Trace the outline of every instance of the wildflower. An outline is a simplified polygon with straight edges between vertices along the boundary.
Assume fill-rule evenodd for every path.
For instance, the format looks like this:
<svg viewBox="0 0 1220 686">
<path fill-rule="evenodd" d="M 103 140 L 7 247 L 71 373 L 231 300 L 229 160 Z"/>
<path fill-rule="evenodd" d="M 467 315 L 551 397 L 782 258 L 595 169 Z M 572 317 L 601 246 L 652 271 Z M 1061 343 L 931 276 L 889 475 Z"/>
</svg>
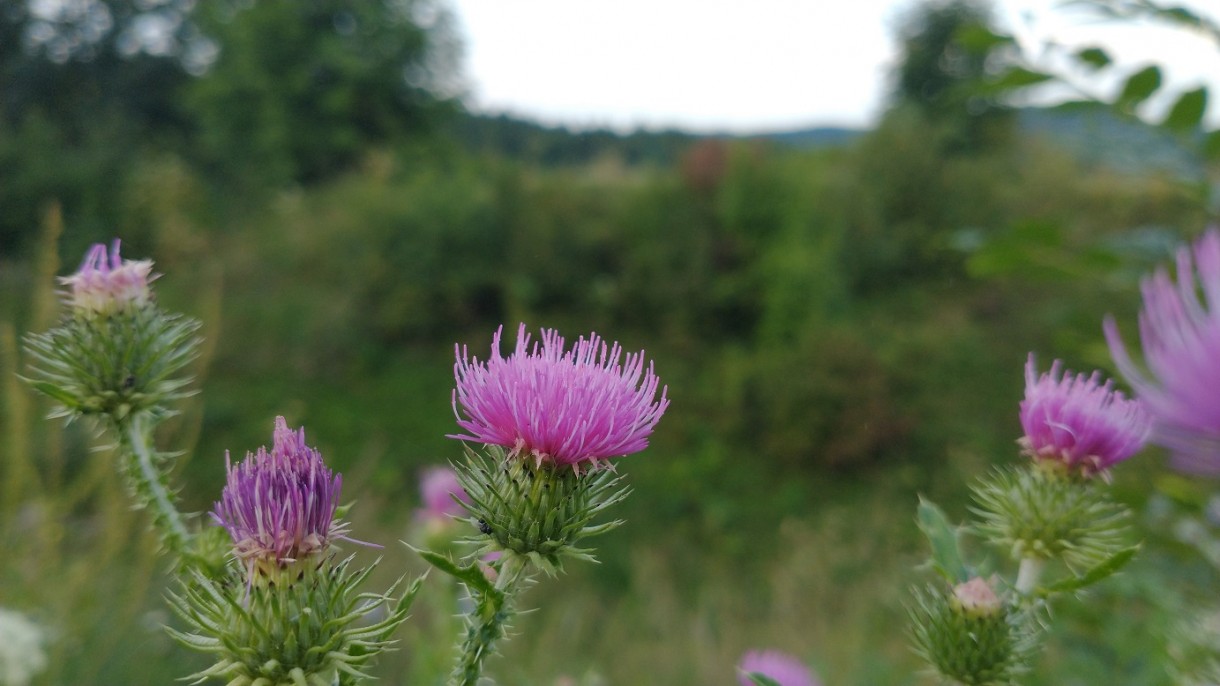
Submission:
<svg viewBox="0 0 1220 686">
<path fill-rule="evenodd" d="M 1150 419 L 1138 401 L 1129 399 L 1113 388 L 1110 380 L 1102 384 L 1099 371 L 1087 377 L 1064 372 L 1060 361 L 1055 361 L 1049 372 L 1038 377 L 1032 353 L 1025 368 L 1026 380 L 1025 398 L 1020 405 L 1020 418 L 1025 434 L 1019 441 L 1025 453 L 1044 464 L 1057 464 L 1086 476 L 1105 473 L 1108 468 L 1130 457 L 1142 447 L 1149 431 Z"/>
<path fill-rule="evenodd" d="M 70 276 L 60 278 L 61 284 L 70 288 L 66 295 L 66 301 L 75 313 L 87 317 L 104 316 L 141 307 L 151 301 L 152 295 L 148 284 L 157 277 L 151 273 L 153 263 L 149 260 L 122 260 L 120 256 L 120 240 L 113 241 L 109 256 L 104 244 L 96 244 L 91 247 L 77 272 Z"/>
<path fill-rule="evenodd" d="M 35 676 L 47 667 L 48 663 L 44 648 L 47 638 L 46 631 L 19 612 L 0 608 L 0 686 L 25 686 L 31 682 Z"/>
<path fill-rule="evenodd" d="M 753 674 L 765 676 L 780 686 L 819 686 L 819 682 L 808 667 L 794 657 L 779 651 L 768 650 L 764 651 L 750 651 L 744 654 L 738 667 L 741 674 L 739 681 L 742 686 L 751 686 L 756 683 L 749 676 Z"/>
<path fill-rule="evenodd" d="M 1139 317 L 1140 338 L 1147 367 L 1147 373 L 1133 362 L 1111 317 L 1106 318 L 1104 329 L 1114 361 L 1153 418 L 1150 441 L 1170 449 L 1174 466 L 1184 471 L 1201 474 L 1220 475 L 1220 369 L 1220 230 L 1212 228 L 1189 249 L 1184 247 L 1178 251 L 1176 283 L 1164 268 L 1142 282 L 1143 305 Z"/>
<path fill-rule="evenodd" d="M 609 347 L 597 334 L 581 337 L 571 349 L 564 351 L 564 339 L 554 330 L 543 329 L 541 343 L 532 343 L 523 323 L 519 328 L 515 351 L 507 359 L 500 354 L 501 327 L 494 335 L 489 359 L 485 362 L 469 357 L 465 348 L 458 348 L 455 369 L 457 384 L 452 401 L 458 425 L 466 432 L 449 437 L 508 448 L 511 456 L 525 455 L 542 464 L 597 466 L 601 460 L 638 452 L 647 447 L 647 440 L 668 405 L 667 388 L 656 398 L 659 381 L 650 362 L 645 370 L 643 352 L 625 355 L 618 342 Z"/>
<path fill-rule="evenodd" d="M 305 445 L 304 429 L 290 430 L 283 417 L 276 417 L 272 450 L 261 447 L 235 467 L 227 456 L 227 484 L 212 513 L 213 520 L 227 529 L 232 538 L 236 557 L 246 565 L 248 582 L 256 578 L 273 581 L 293 579 L 317 564 L 333 539 L 346 537 L 347 523 L 334 520 L 341 487 L 341 475 L 334 474 L 323 464 L 320 452 Z"/>
<path fill-rule="evenodd" d="M 462 503 L 469 502 L 469 497 L 464 491 L 454 470 L 448 467 L 430 467 L 422 473 L 420 487 L 423 504 L 420 514 L 422 519 L 434 521 L 445 521 L 453 517 L 460 516 L 465 510 Z"/>
<path fill-rule="evenodd" d="M 214 664 L 185 678 L 196 684 L 214 678 L 230 684 L 281 686 L 320 686 L 364 682 L 366 665 L 395 642 L 390 638 L 404 619 L 422 579 L 411 583 L 396 597 L 402 578 L 383 594 L 358 590 L 374 568 L 354 569 L 352 556 L 341 559 L 325 555 L 333 539 L 347 539 L 347 525 L 335 519 L 342 478 L 325 467 L 318 451 L 305 445 L 304 429 L 290 430 L 283 416 L 276 418 L 271 451 L 262 446 L 236 467 L 229 461 L 227 484 L 211 515 L 232 537 L 234 556 L 223 573 L 214 579 L 195 568 L 169 596 L 170 606 L 187 627 L 185 631 L 170 629 L 170 634 L 185 646 L 211 654 Z M 244 597 L 239 579 L 245 575 Z"/>
</svg>

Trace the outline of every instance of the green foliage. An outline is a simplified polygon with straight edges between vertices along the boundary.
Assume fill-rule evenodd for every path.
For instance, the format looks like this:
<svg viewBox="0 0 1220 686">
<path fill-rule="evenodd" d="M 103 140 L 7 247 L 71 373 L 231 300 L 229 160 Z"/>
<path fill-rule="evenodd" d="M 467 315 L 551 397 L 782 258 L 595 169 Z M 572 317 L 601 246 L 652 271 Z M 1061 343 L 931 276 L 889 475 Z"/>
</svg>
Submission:
<svg viewBox="0 0 1220 686">
<path fill-rule="evenodd" d="M 1194 130 L 1199 127 L 1206 112 L 1208 101 L 1208 91 L 1204 86 L 1181 94 L 1165 118 L 1162 125 L 1170 129 L 1181 132 Z"/>
<path fill-rule="evenodd" d="M 1159 67 L 1151 65 L 1137 71 L 1130 75 L 1126 80 L 1116 101 L 1116 106 L 1121 109 L 1132 110 L 1152 96 L 1161 85 L 1162 79 Z"/>
<path fill-rule="evenodd" d="M 992 75 L 997 61 L 1010 51 L 1013 40 L 993 31 L 991 12 L 987 6 L 973 0 L 953 0 L 949 2 L 928 2 L 915 6 L 905 20 L 900 33 L 902 52 L 896 76 L 897 104 L 912 103 L 924 116 L 945 126 L 950 135 L 942 141 L 948 153 L 972 153 L 1004 145 L 1011 133 L 1013 117 L 995 98 L 995 92 L 1005 87 L 1027 86 L 1045 80 L 1041 75 L 1018 67 L 1011 67 L 996 77 Z"/>
<path fill-rule="evenodd" d="M 1088 47 L 1078 51 L 1075 56 L 1082 63 L 1094 69 L 1100 69 L 1109 65 L 1112 61 L 1109 55 L 1104 49 L 1097 47 Z"/>
<path fill-rule="evenodd" d="M 316 181 L 353 166 L 370 147 L 421 132 L 440 104 L 430 89 L 438 86 L 430 74 L 444 39 L 441 26 L 424 29 L 414 19 L 421 11 L 440 12 L 426 0 L 400 0 L 384 2 L 260 0 L 253 3 L 227 2 L 207 3 L 204 25 L 222 46 L 219 57 L 206 75 L 191 84 L 187 99 L 200 124 L 206 151 L 246 183 L 277 185 L 289 181 Z"/>
<path fill-rule="evenodd" d="M 1196 31 L 1210 37 L 1220 45 L 1220 25 L 1203 14 L 1197 13 L 1184 6 L 1166 4 L 1152 0 L 1079 0 L 1079 4 L 1089 7 L 1100 14 L 1112 19 L 1130 20 L 1137 19 L 1148 19 Z"/>
</svg>

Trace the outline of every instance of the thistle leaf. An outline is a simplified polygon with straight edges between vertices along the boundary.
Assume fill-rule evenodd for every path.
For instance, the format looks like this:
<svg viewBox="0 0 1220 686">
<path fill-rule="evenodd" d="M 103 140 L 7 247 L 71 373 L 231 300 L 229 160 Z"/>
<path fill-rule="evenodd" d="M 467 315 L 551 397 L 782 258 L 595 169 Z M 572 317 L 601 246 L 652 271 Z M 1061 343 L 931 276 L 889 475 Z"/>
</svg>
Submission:
<svg viewBox="0 0 1220 686">
<path fill-rule="evenodd" d="M 485 594 L 493 594 L 497 592 L 494 585 L 487 578 L 482 568 L 475 564 L 460 566 L 448 557 L 431 551 L 414 548 L 407 545 L 433 566 L 445 573 L 466 584 L 477 592 Z"/>
<path fill-rule="evenodd" d="M 1064 579 L 1045 587 L 1040 587 L 1037 592 L 1040 596 L 1046 597 L 1056 593 L 1072 592 L 1094 584 L 1117 572 L 1131 560 L 1140 550 L 1139 544 L 1120 550 L 1106 558 L 1082 574 Z"/>
<path fill-rule="evenodd" d="M 936 505 L 921 496 L 917 512 L 917 524 L 928 539 L 932 549 L 932 560 L 934 568 L 952 584 L 968 581 L 970 575 L 960 550 L 960 536 L 961 528 L 951 525 L 942 510 Z"/>
</svg>

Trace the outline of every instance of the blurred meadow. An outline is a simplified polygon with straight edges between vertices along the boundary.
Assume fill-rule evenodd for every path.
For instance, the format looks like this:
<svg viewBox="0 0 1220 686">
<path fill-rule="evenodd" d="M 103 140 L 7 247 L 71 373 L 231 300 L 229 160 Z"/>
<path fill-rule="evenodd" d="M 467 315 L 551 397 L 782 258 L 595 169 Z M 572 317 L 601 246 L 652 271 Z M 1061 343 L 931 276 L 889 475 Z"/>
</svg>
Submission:
<svg viewBox="0 0 1220 686">
<path fill-rule="evenodd" d="M 131 510 L 109 452 L 91 450 L 90 426 L 45 421 L 49 406 L 22 383 L 21 335 L 47 329 L 59 314 L 54 278 L 72 271 L 90 243 L 121 237 L 125 257 L 155 259 L 160 303 L 203 320 L 206 343 L 194 370 L 199 391 L 160 432 L 161 448 L 182 451 L 173 475 L 186 511 L 208 511 L 223 487 L 224 459 L 266 444 L 274 416 L 286 415 L 344 476 L 357 539 L 384 543 L 383 581 L 426 565 L 397 540 L 414 540 L 420 470 L 459 457 L 451 400 L 455 343 L 484 356 L 497 326 L 555 327 L 570 337 L 593 331 L 652 357 L 673 402 L 646 452 L 621 461 L 634 492 L 614 513 L 628 524 L 597 541 L 599 564 L 570 564 L 566 575 L 527 593 L 515 636 L 488 667 L 500 684 L 731 684 L 744 650 L 771 646 L 801 657 L 829 684 L 932 684 L 908 646 L 904 602 L 927 552 L 913 520 L 920 493 L 964 519 L 969 482 L 1016 457 L 1025 355 L 1114 374 L 1100 322 L 1111 313 L 1133 341 L 1141 277 L 1215 219 L 1217 170 L 1198 120 L 1149 125 L 1131 114 L 1142 100 L 1042 108 L 1013 106 L 1020 59 L 980 4 L 916 5 L 902 29 L 890 103 L 875 128 L 739 137 L 662 132 L 575 132 L 465 111 L 458 97 L 461 40 L 442 3 L 325 0 L 0 2 L 0 543 L 0 607 L 20 610 L 50 629 L 49 667 L 33 684 L 166 684 L 205 665 L 165 636 L 167 571 L 143 512 Z M 1166 651 L 1186 609 L 1218 604 L 1207 485 L 1170 473 L 1153 449 L 1115 471 L 1116 491 L 1140 513 L 1141 558 L 1079 603 L 1054 608 L 1054 634 L 1029 684 L 1171 684 Z M 375 669 L 384 684 L 440 684 L 451 659 L 453 591 L 435 574 L 400 635 L 401 647 Z"/>
</svg>

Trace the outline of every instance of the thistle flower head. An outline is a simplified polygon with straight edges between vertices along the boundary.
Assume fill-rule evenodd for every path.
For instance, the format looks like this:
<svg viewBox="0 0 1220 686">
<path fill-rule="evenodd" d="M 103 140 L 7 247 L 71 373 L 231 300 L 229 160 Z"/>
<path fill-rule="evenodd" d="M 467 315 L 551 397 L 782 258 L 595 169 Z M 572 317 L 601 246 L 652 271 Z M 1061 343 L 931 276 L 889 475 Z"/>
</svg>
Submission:
<svg viewBox="0 0 1220 686">
<path fill-rule="evenodd" d="M 750 651 L 744 654 L 739 665 L 740 676 L 739 683 L 743 686 L 753 686 L 754 682 L 749 675 L 754 674 L 765 676 L 780 686 L 819 686 L 820 682 L 814 676 L 811 670 L 795 657 L 776 650 L 765 650 L 763 651 Z"/>
<path fill-rule="evenodd" d="M 1055 361 L 1049 372 L 1038 376 L 1032 353 L 1025 368 L 1026 380 L 1025 398 L 1020 405 L 1020 420 L 1025 433 L 1019 442 L 1025 452 L 1038 461 L 1062 464 L 1067 470 L 1087 476 L 1105 472 L 1109 467 L 1130 457 L 1142 447 L 1149 431 L 1150 419 L 1138 401 L 1126 398 L 1122 393 L 1113 389 L 1111 380 L 1102 383 L 1099 371 L 1087 376 L 1063 372 L 1061 361 Z"/>
<path fill-rule="evenodd" d="M 512 456 L 527 455 L 540 464 L 597 466 L 601 460 L 641 451 L 668 404 L 666 387 L 657 395 L 659 381 L 650 362 L 645 369 L 643 352 L 625 355 L 619 343 L 609 345 L 595 334 L 580 338 L 571 349 L 565 350 L 564 339 L 554 330 L 543 329 L 540 343 L 533 343 L 523 324 L 519 327 L 515 351 L 507 358 L 500 354 L 501 327 L 493 337 L 490 356 L 485 363 L 470 357 L 464 347 L 457 348 L 453 405 L 458 424 L 465 433 L 449 437 L 505 447 Z"/>
<path fill-rule="evenodd" d="M 341 475 L 334 474 L 323 464 L 320 452 L 305 445 L 304 429 L 290 430 L 283 417 L 276 417 L 272 450 L 262 447 L 235 466 L 228 460 L 226 486 L 212 513 L 213 520 L 227 529 L 232 538 L 236 557 L 245 563 L 249 581 L 291 579 L 318 563 L 333 539 L 346 538 L 347 524 L 334 520 L 341 487 Z"/>
<path fill-rule="evenodd" d="M 1104 329 L 1114 361 L 1153 419 L 1150 441 L 1170 449 L 1174 467 L 1192 473 L 1220 475 L 1220 400 L 1216 393 L 1220 384 L 1220 230 L 1212 228 L 1189 249 L 1184 247 L 1178 251 L 1176 282 L 1163 267 L 1142 282 L 1143 305 L 1139 317 L 1139 331 L 1147 371 L 1133 363 L 1112 317 L 1105 320 Z"/>
<path fill-rule="evenodd" d="M 67 287 L 66 302 L 76 314 L 87 317 L 104 316 L 141 307 L 151 301 L 152 295 L 149 285 L 157 276 L 151 273 L 153 263 L 149 260 L 123 260 L 120 256 L 120 241 L 115 239 L 108 254 L 104 244 L 95 244 L 90 248 L 77 272 L 67 277 L 60 277 L 61 284 Z"/>
</svg>

